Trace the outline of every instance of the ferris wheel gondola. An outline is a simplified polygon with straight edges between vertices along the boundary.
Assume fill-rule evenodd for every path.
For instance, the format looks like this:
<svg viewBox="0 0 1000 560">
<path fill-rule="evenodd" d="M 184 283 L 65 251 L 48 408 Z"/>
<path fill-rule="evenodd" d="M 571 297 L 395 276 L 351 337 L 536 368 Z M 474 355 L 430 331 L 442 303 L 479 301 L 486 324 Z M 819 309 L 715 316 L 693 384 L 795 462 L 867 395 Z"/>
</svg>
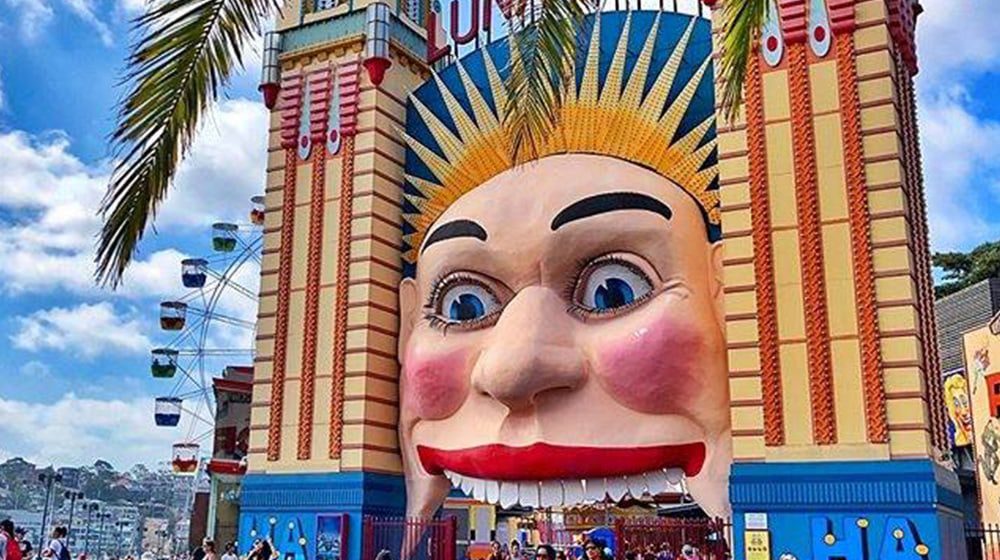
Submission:
<svg viewBox="0 0 1000 560">
<path fill-rule="evenodd" d="M 173 381 L 170 392 L 155 400 L 154 420 L 157 426 L 174 427 L 182 425 L 187 429 L 186 436 L 175 445 L 172 462 L 176 473 L 187 474 L 197 469 L 199 443 L 214 432 L 215 399 L 211 377 L 232 367 L 250 367 L 253 362 L 259 275 L 262 243 L 263 197 L 253 197 L 249 224 L 222 222 L 212 224 L 211 235 L 212 254 L 197 258 L 186 258 L 180 262 L 180 283 L 187 291 L 177 298 L 160 302 L 159 319 L 161 330 L 174 336 L 150 351 L 150 372 L 153 377 Z"/>
</svg>

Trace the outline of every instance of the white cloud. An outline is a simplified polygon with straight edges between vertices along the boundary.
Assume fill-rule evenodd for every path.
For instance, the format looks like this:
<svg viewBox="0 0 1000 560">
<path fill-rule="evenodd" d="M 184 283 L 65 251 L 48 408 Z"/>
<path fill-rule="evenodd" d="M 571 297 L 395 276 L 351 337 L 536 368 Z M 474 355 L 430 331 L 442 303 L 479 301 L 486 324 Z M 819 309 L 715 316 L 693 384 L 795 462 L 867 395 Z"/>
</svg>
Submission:
<svg viewBox="0 0 1000 560">
<path fill-rule="evenodd" d="M 980 0 L 923 0 L 924 13 L 918 18 L 917 32 L 918 60 L 920 67 L 919 82 L 953 82 L 957 74 L 969 74 L 1000 69 L 1000 32 L 991 17 L 984 17 L 984 3 Z"/>
<path fill-rule="evenodd" d="M 0 133 L 0 209 L 13 218 L 0 219 L 0 290 L 17 293 L 66 290 L 76 294 L 97 294 L 93 281 L 93 245 L 101 223 L 96 213 L 110 174 L 108 163 L 86 164 L 72 154 L 70 140 L 60 132 L 35 137 L 17 130 Z M 207 254 L 212 221 L 245 222 L 251 196 L 263 191 L 266 144 L 267 111 L 258 103 L 239 99 L 223 101 L 193 146 L 192 155 L 181 168 L 172 193 L 162 207 L 156 222 L 161 236 L 176 232 L 204 236 Z M 179 261 L 186 256 L 175 250 L 163 250 L 134 261 L 119 292 L 126 296 L 162 296 L 179 293 Z"/>
<path fill-rule="evenodd" d="M 201 227 L 207 236 L 211 222 L 221 220 L 246 223 L 250 197 L 262 193 L 265 179 L 268 113 L 261 102 L 242 99 L 223 101 L 205 122 L 192 148 L 191 156 L 179 170 L 174 187 L 157 220 L 158 227 L 178 225 Z"/>
<path fill-rule="evenodd" d="M 132 16 L 139 15 L 145 12 L 147 4 L 147 0 L 119 0 L 118 4 L 120 9 L 125 12 L 125 14 Z"/>
<path fill-rule="evenodd" d="M 86 23 L 93 27 L 96 32 L 105 46 L 112 46 L 114 42 L 113 36 L 107 24 L 96 16 L 93 3 L 87 0 L 63 0 L 73 13 Z"/>
<path fill-rule="evenodd" d="M 36 360 L 32 360 L 22 365 L 19 371 L 22 376 L 30 377 L 37 380 L 51 377 L 51 368 L 46 364 Z"/>
<path fill-rule="evenodd" d="M 933 250 L 967 250 L 984 241 L 1000 237 L 1000 217 L 994 209 L 1000 206 L 1000 121 L 979 109 L 990 100 L 976 99 L 972 84 L 986 73 L 1000 71 L 1000 29 L 988 18 L 982 17 L 982 4 L 973 0 L 925 0 L 917 28 L 918 62 L 920 69 L 917 79 L 919 118 L 931 241 Z"/>
<path fill-rule="evenodd" d="M 968 108 L 971 100 L 961 88 L 954 88 L 949 92 L 923 95 L 919 107 L 925 178 L 931 236 L 935 250 L 966 250 L 986 240 L 996 239 L 1000 234 L 1000 215 L 991 209 L 1000 208 L 1000 121 L 977 118 Z"/>
<path fill-rule="evenodd" d="M 52 9 L 45 0 L 4 0 L 5 3 L 18 18 L 18 25 L 21 36 L 25 39 L 30 41 L 36 39 L 41 33 L 43 29 L 51 20 L 54 14 Z"/>
<path fill-rule="evenodd" d="M 116 354 L 143 353 L 151 346 L 134 309 L 122 314 L 109 301 L 95 304 L 83 303 L 71 308 L 56 307 L 37 311 L 27 316 L 17 317 L 18 331 L 10 337 L 15 347 L 29 351 L 55 350 L 73 353 L 86 359 L 91 359 L 106 353 Z"/>
<path fill-rule="evenodd" d="M 52 20 L 56 12 L 48 0 L 3 0 L 10 9 L 18 18 L 18 25 L 22 38 L 28 41 L 33 41 L 41 35 Z M 66 8 L 81 20 L 93 28 L 104 45 L 109 46 L 114 45 L 113 35 L 108 25 L 97 16 L 93 2 L 89 0 L 62 0 Z"/>
<path fill-rule="evenodd" d="M 150 467 L 170 461 L 170 444 L 182 439 L 189 429 L 182 423 L 182 427 L 172 428 L 155 427 L 153 420 L 153 399 L 141 398 L 129 400 L 85 398 L 72 394 L 67 394 L 53 403 L 31 403 L 0 397 L 0 457 L 22 456 L 39 464 L 70 465 L 92 464 L 96 453 L 122 470 L 140 462 Z"/>
</svg>

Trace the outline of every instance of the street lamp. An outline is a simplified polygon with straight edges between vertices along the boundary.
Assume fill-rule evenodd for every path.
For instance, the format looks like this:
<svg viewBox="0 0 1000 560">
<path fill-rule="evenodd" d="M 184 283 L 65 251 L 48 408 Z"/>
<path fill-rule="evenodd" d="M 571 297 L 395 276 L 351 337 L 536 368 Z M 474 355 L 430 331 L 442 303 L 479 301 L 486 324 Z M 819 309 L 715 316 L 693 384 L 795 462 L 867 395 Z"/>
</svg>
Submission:
<svg viewBox="0 0 1000 560">
<path fill-rule="evenodd" d="M 101 522 L 98 537 L 98 555 L 102 556 L 104 552 L 105 537 L 104 530 L 105 522 L 111 518 L 112 514 L 106 511 L 102 511 L 99 515 Z"/>
<path fill-rule="evenodd" d="M 89 544 L 91 533 L 91 519 L 92 513 L 98 511 L 100 507 L 98 502 L 90 502 L 85 504 L 84 508 L 87 513 L 87 517 L 85 527 L 85 555 L 89 556 Z"/>
<path fill-rule="evenodd" d="M 72 534 L 74 514 L 75 510 L 75 503 L 77 499 L 81 499 L 85 496 L 82 491 L 74 490 L 68 490 L 64 492 L 64 498 L 70 500 L 70 508 L 69 519 L 67 529 L 67 545 L 75 544 Z"/>
<path fill-rule="evenodd" d="M 128 521 L 120 520 L 116 522 L 117 530 L 116 557 L 121 557 L 121 548 L 124 528 L 129 524 Z"/>
<path fill-rule="evenodd" d="M 44 548 L 44 541 L 47 525 L 48 515 L 51 495 L 54 485 L 62 481 L 62 475 L 49 471 L 44 471 L 38 474 L 38 479 L 46 488 L 42 520 L 39 538 L 39 544 L 38 549 L 40 553 Z"/>
</svg>

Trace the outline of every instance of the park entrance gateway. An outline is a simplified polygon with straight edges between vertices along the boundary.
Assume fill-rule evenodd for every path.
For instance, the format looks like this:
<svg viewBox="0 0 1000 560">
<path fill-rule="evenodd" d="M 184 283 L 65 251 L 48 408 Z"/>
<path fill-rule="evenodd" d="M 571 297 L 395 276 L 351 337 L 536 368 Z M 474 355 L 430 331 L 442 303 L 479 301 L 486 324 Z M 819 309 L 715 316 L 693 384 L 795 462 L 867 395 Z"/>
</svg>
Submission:
<svg viewBox="0 0 1000 560">
<path fill-rule="evenodd" d="M 387 517 L 423 518 L 439 542 L 449 529 L 427 519 L 461 501 L 469 513 L 454 535 L 460 543 L 484 520 L 498 536 L 497 508 L 548 511 L 673 493 L 693 498 L 708 516 L 732 517 L 731 551 L 739 558 L 964 558 L 957 480 L 940 462 L 945 440 L 934 332 L 926 230 L 912 81 L 916 66 L 913 30 L 919 6 L 910 0 L 792 0 L 775 2 L 750 68 L 743 116 L 732 124 L 715 117 L 712 20 L 655 3 L 587 16 L 561 119 L 528 165 L 511 162 L 503 119 L 511 55 L 505 40 L 488 40 L 486 25 L 503 22 L 498 10 L 479 8 L 479 34 L 440 30 L 427 2 L 317 2 L 289 0 L 266 44 L 263 94 L 272 111 L 263 227 L 264 245 L 247 476 L 242 480 L 240 546 L 268 537 L 286 560 L 358 559 Z M 429 66 L 449 34 L 467 45 L 459 60 L 444 58 Z M 437 545 L 400 551 L 446 554 Z"/>
</svg>

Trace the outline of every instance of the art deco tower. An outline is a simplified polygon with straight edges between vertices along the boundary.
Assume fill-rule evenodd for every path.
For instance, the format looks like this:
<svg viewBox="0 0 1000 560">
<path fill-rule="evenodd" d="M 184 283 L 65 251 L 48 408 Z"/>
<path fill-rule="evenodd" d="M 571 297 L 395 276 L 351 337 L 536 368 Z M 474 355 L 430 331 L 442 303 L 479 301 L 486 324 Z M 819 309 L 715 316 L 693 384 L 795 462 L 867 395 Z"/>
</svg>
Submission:
<svg viewBox="0 0 1000 560">
<path fill-rule="evenodd" d="M 273 32 L 266 39 L 263 93 L 271 112 L 267 166 L 266 213 L 248 472 L 242 490 L 240 543 L 268 535 L 286 558 L 290 550 L 298 560 L 314 557 L 318 513 L 345 512 L 349 518 L 345 546 L 351 558 L 360 556 L 360 519 L 363 514 L 401 514 L 404 496 L 396 431 L 397 409 L 396 319 L 400 261 L 403 146 L 400 137 L 407 93 L 426 77 L 424 30 L 414 22 L 424 21 L 422 2 L 373 3 L 369 0 L 288 0 Z"/>
<path fill-rule="evenodd" d="M 960 497 L 956 477 L 940 463 L 946 444 L 933 310 L 926 215 L 918 140 L 913 79 L 917 69 L 913 29 L 921 8 L 915 0 L 777 0 L 747 75 L 745 117 L 719 134 L 726 273 L 726 303 L 735 463 L 732 470 L 731 493 L 740 549 L 743 537 L 762 537 L 744 530 L 769 531 L 774 558 L 787 551 L 801 558 L 862 558 L 861 542 L 868 542 L 873 559 L 886 541 L 898 544 L 905 557 L 946 558 L 961 545 Z"/>
</svg>

